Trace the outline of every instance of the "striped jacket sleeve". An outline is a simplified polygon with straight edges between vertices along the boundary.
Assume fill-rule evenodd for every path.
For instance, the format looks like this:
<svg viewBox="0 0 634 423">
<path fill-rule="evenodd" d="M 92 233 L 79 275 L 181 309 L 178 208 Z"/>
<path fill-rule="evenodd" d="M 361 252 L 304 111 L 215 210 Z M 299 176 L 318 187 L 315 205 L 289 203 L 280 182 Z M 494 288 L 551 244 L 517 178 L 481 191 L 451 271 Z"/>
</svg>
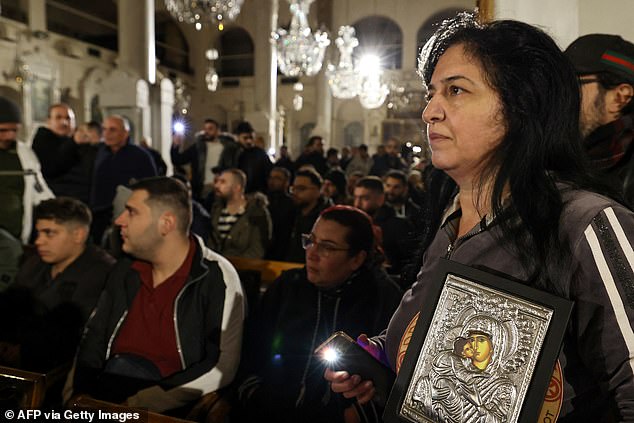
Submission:
<svg viewBox="0 0 634 423">
<path fill-rule="evenodd" d="M 580 360 L 589 372 L 589 376 L 613 398 L 618 407 L 622 421 L 634 421 L 634 217 L 632 211 L 620 206 L 606 207 L 592 218 L 591 222 L 585 229 L 574 251 L 578 265 L 576 279 L 571 288 L 571 294 L 575 302 L 575 308 L 570 325 L 571 334 L 576 337 L 576 350 Z"/>
</svg>

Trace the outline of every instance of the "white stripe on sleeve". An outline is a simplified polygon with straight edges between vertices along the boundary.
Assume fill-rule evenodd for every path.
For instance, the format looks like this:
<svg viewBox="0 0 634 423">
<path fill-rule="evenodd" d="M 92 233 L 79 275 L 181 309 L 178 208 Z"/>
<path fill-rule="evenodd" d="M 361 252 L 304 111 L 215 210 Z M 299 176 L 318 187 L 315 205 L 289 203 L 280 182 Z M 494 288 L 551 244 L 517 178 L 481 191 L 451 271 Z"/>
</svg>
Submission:
<svg viewBox="0 0 634 423">
<path fill-rule="evenodd" d="M 630 358 L 629 363 L 634 374 L 634 332 L 629 324 L 629 320 L 626 314 L 623 302 L 620 296 L 604 255 L 603 254 L 597 235 L 593 228 L 590 224 L 584 232 L 591 249 L 598 270 L 605 287 L 617 321 L 625 343 L 628 349 Z M 615 215 L 613 222 L 608 215 L 609 222 L 617 234 L 617 239 L 620 246 L 624 251 L 632 253 L 632 248 L 627 240 L 618 236 L 619 231 L 623 234 L 623 230 Z M 606 208 L 606 213 L 613 210 Z"/>
</svg>

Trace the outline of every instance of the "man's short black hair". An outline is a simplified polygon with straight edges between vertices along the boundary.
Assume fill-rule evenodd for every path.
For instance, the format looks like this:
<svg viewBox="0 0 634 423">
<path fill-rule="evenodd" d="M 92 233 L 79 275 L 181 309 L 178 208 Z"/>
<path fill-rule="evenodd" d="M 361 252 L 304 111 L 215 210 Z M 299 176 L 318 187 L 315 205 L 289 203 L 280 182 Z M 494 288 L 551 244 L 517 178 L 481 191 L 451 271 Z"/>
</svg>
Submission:
<svg viewBox="0 0 634 423">
<path fill-rule="evenodd" d="M 91 226 L 92 216 L 90 210 L 84 203 L 74 198 L 61 196 L 56 198 L 43 201 L 36 206 L 34 210 L 34 221 L 41 220 L 52 220 L 59 224 L 76 224 L 87 227 Z"/>
<path fill-rule="evenodd" d="M 100 123 L 96 121 L 92 120 L 88 122 L 87 121 L 86 126 L 88 129 L 96 131 L 96 132 L 101 138 L 102 132 L 102 127 Z"/>
<path fill-rule="evenodd" d="M 384 194 L 383 182 L 379 177 L 375 176 L 367 176 L 362 178 L 356 183 L 355 187 L 365 188 L 379 194 Z"/>
<path fill-rule="evenodd" d="M 311 147 L 318 141 L 323 141 L 323 137 L 318 135 L 314 135 L 310 137 L 307 143 L 307 147 Z"/>
<path fill-rule="evenodd" d="M 154 214 L 155 210 L 161 212 L 166 209 L 172 211 L 177 218 L 177 226 L 179 231 L 184 235 L 188 235 L 192 219 L 192 205 L 189 193 L 187 187 L 180 181 L 171 177 L 160 176 L 142 179 L 130 185 L 131 191 L 143 190 L 148 193 L 148 198 L 146 201 Z"/>
<path fill-rule="evenodd" d="M 271 169 L 271 173 L 274 171 L 281 173 L 285 176 L 286 180 L 286 181 L 290 181 L 291 177 L 291 172 L 286 168 L 278 166 L 276 166 Z"/>
<path fill-rule="evenodd" d="M 321 189 L 321 188 L 323 184 L 323 180 L 319 173 L 318 172 L 314 170 L 309 168 L 306 168 L 296 172 L 295 178 L 302 176 L 307 178 L 310 179 L 311 183 Z"/>
<path fill-rule="evenodd" d="M 254 130 L 252 126 L 249 122 L 245 121 L 244 121 L 237 123 L 234 133 L 238 135 L 244 133 L 248 133 L 250 134 L 254 132 Z"/>
<path fill-rule="evenodd" d="M 326 155 L 327 157 L 334 156 L 338 156 L 339 151 L 335 148 L 332 148 L 332 147 L 328 149 Z"/>
<path fill-rule="evenodd" d="M 399 170 L 394 169 L 389 171 L 384 175 L 384 179 L 385 181 L 388 177 L 391 178 L 399 180 L 402 184 L 406 186 L 408 182 L 407 177 L 404 172 Z"/>
<path fill-rule="evenodd" d="M 204 120 L 204 124 L 209 123 L 214 124 L 218 129 L 219 127 L 219 125 L 217 121 L 213 119 L 209 118 L 207 118 Z"/>
<path fill-rule="evenodd" d="M 368 150 L 368 146 L 365 144 L 360 144 L 358 148 L 360 151 L 364 151 L 367 152 Z"/>
</svg>

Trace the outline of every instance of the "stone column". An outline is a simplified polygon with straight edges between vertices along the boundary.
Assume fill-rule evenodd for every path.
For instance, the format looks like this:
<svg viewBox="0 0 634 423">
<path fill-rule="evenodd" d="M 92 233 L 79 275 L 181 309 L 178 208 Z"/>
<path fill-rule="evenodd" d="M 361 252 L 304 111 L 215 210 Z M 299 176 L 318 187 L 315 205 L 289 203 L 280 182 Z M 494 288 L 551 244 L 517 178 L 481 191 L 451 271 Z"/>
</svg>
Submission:
<svg viewBox="0 0 634 423">
<path fill-rule="evenodd" d="M 269 108 L 269 129 L 270 147 L 274 148 L 276 153 L 283 142 L 283 127 L 278 131 L 277 125 L 280 120 L 277 115 L 277 51 L 276 44 L 272 42 L 269 37 L 269 77 L 270 85 Z M 270 26 L 271 32 L 277 30 L 278 20 L 278 0 L 271 0 L 271 13 Z"/>
<path fill-rule="evenodd" d="M 165 77 L 160 83 L 160 139 L 155 141 L 154 148 L 159 148 L 163 158 L 168 167 L 167 172 L 168 175 L 172 174 L 172 164 L 170 155 L 172 124 L 172 119 L 174 103 L 174 87 L 172 81 Z"/>
<path fill-rule="evenodd" d="M 119 65 L 120 69 L 144 79 L 151 84 L 156 83 L 156 75 L 154 5 L 154 0 L 118 0 L 118 28 Z"/>
<path fill-rule="evenodd" d="M 255 113 L 248 113 L 247 119 L 260 131 L 266 131 L 269 146 L 277 149 L 281 142 L 277 136 L 277 62 L 276 45 L 271 42 L 271 32 L 277 28 L 278 22 L 278 0 L 271 0 L 261 3 L 262 13 L 257 14 L 255 19 L 256 25 L 253 36 L 254 41 L 255 81 L 267 82 L 260 84 L 255 84 Z"/>
<path fill-rule="evenodd" d="M 45 0 L 28 0 L 28 27 L 32 33 L 47 33 L 46 16 L 46 4 Z"/>
</svg>

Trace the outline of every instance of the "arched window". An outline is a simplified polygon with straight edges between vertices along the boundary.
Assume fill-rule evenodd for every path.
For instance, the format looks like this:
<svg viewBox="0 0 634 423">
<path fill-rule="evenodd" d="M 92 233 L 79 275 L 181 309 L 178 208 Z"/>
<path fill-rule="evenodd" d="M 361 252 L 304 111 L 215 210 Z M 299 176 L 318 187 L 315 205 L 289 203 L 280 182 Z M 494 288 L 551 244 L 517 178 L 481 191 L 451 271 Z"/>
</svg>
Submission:
<svg viewBox="0 0 634 423">
<path fill-rule="evenodd" d="M 353 24 L 360 45 L 354 50 L 354 55 L 357 60 L 365 54 L 375 54 L 380 57 L 382 69 L 401 69 L 402 65 L 402 32 L 398 24 L 386 17 L 373 16 L 362 19 Z"/>
<path fill-rule="evenodd" d="M 189 62 L 189 47 L 185 37 L 177 24 L 169 14 L 165 12 L 158 12 L 155 17 L 156 56 L 160 64 L 167 67 L 187 73 L 191 73 Z"/>
<path fill-rule="evenodd" d="M 435 31 L 439 23 L 445 20 L 454 17 L 457 13 L 468 10 L 465 9 L 451 8 L 449 9 L 445 9 L 438 12 L 433 15 L 426 20 L 419 29 L 417 35 L 416 60 L 416 64 L 418 64 L 418 57 L 423 46 Z"/>
<path fill-rule="evenodd" d="M 220 77 L 233 77 L 254 76 L 254 43 L 247 31 L 239 27 L 235 27 L 224 31 L 220 37 L 219 58 L 217 61 L 217 71 Z"/>
</svg>

